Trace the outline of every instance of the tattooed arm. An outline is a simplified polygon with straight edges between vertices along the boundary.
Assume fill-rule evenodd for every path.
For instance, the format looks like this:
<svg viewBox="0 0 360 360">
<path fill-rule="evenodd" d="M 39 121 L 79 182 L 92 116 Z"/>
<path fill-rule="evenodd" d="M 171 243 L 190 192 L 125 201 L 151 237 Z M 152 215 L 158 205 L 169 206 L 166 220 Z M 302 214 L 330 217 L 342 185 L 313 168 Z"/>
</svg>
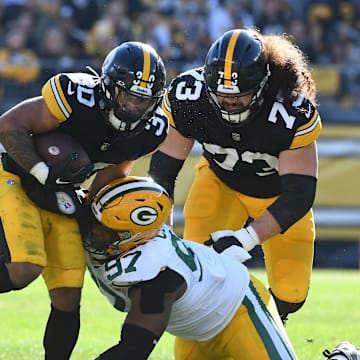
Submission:
<svg viewBox="0 0 360 360">
<path fill-rule="evenodd" d="M 34 167 L 34 165 L 42 161 L 35 150 L 33 141 L 30 135 L 32 133 L 42 133 L 57 128 L 59 125 L 58 121 L 49 111 L 42 97 L 37 97 L 23 101 L 6 112 L 0 118 L 0 141 L 3 145 L 11 157 L 20 165 L 28 171 Z"/>
</svg>

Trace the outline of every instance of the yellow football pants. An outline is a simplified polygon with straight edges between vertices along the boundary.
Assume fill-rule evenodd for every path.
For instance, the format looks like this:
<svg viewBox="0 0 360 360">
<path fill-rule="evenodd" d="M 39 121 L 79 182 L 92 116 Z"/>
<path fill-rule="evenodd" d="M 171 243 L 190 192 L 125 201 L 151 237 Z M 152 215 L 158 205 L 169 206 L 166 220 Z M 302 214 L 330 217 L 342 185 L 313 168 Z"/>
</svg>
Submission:
<svg viewBox="0 0 360 360">
<path fill-rule="evenodd" d="M 202 342 L 189 341 L 178 337 L 175 340 L 175 360 L 252 360 L 256 359 L 267 360 L 293 360 L 297 359 L 295 352 L 287 336 L 276 309 L 276 306 L 270 294 L 262 283 L 252 275 L 251 280 L 242 304 L 232 320 L 227 327 L 211 340 Z"/>
<path fill-rule="evenodd" d="M 197 165 L 195 177 L 186 201 L 184 209 L 185 226 L 183 238 L 192 240 L 202 243 L 207 240 L 212 232 L 225 229 L 238 230 L 244 225 L 249 216 L 255 219 L 259 218 L 270 204 L 274 202 L 276 197 L 265 199 L 250 197 L 233 190 L 226 185 L 209 169 L 207 162 L 203 157 Z M 288 302 L 299 303 L 305 300 L 309 286 L 313 260 L 315 229 L 312 211 L 309 211 L 305 216 L 293 225 L 283 234 L 279 234 L 262 243 L 269 286 L 279 299 Z"/>
<path fill-rule="evenodd" d="M 0 252 L 8 252 L 11 262 L 25 262 L 34 264 L 44 267 L 42 275 L 49 290 L 61 287 L 82 287 L 84 282 L 85 262 L 85 255 L 78 226 L 76 220 L 40 209 L 27 197 L 21 186 L 19 177 L 11 173 L 4 171 L 0 161 L 0 217 L 5 237 L 0 243 L 3 247 Z"/>
</svg>

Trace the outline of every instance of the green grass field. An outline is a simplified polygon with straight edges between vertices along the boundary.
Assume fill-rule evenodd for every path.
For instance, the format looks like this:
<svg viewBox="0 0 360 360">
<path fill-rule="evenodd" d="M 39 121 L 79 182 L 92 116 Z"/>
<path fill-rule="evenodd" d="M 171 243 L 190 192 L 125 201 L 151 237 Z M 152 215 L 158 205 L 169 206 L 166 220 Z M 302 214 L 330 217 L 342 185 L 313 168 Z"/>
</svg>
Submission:
<svg viewBox="0 0 360 360">
<path fill-rule="evenodd" d="M 296 315 L 291 316 L 286 327 L 290 338 L 298 354 L 300 360 L 309 360 L 324 359 L 321 353 L 324 348 L 332 348 L 338 343 L 344 340 L 349 340 L 360 346 L 360 271 L 334 270 L 315 270 L 313 274 L 310 292 L 307 303 Z M 0 360 L 43 360 L 42 343 L 42 334 L 48 314 L 49 303 L 47 293 L 41 279 L 22 291 L 0 295 Z M 87 277 L 84 291 L 81 311 L 82 317 L 82 326 L 78 343 L 71 360 L 88 360 L 93 359 L 103 350 L 117 341 L 120 326 L 124 315 L 115 311 L 103 296 L 97 290 L 89 277 Z M 149 359 L 154 360 L 169 360 L 173 359 L 172 351 L 173 337 L 165 334 Z M 253 273 L 264 280 L 266 276 L 262 270 L 254 270 Z"/>
</svg>

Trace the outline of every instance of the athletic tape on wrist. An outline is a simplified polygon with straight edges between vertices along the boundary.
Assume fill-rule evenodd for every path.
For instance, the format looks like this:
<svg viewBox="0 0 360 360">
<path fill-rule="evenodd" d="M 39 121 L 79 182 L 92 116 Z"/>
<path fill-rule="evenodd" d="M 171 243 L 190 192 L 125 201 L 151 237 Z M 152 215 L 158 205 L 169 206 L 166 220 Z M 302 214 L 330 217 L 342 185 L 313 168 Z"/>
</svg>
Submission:
<svg viewBox="0 0 360 360">
<path fill-rule="evenodd" d="M 238 238 L 243 247 L 246 251 L 248 251 L 252 250 L 255 246 L 260 244 L 260 242 L 258 236 L 255 231 L 252 227 L 249 226 L 247 227 L 237 231 Z"/>
<path fill-rule="evenodd" d="M 49 172 L 49 167 L 46 163 L 42 161 L 43 162 L 39 162 L 32 167 L 29 172 L 32 175 L 42 184 L 44 185 L 48 176 Z"/>
<path fill-rule="evenodd" d="M 249 234 L 256 244 L 257 245 L 259 245 L 260 244 L 260 240 L 256 232 L 252 227 L 251 225 L 245 228 Z"/>
</svg>

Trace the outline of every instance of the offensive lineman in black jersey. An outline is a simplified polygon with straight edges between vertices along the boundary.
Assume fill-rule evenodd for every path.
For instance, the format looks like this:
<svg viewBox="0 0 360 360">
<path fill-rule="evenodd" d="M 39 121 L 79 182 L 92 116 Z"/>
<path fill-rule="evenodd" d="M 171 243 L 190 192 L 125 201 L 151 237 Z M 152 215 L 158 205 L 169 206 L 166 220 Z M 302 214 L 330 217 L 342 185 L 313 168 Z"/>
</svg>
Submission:
<svg viewBox="0 0 360 360">
<path fill-rule="evenodd" d="M 264 252 L 269 285 L 283 320 L 302 306 L 307 296 L 312 268 L 315 233 L 312 210 L 317 180 L 317 153 L 316 142 L 321 130 L 321 120 L 316 108 L 316 89 L 303 53 L 284 36 L 269 35 L 265 36 L 253 29 L 236 29 L 225 33 L 212 44 L 207 55 L 204 67 L 185 72 L 172 81 L 164 98 L 162 106 L 170 121 L 170 130 L 167 139 L 151 159 L 149 174 L 172 194 L 178 173 L 191 150 L 196 139 L 202 146 L 202 157 L 196 167 L 195 178 L 185 203 L 184 214 L 185 221 L 184 238 L 204 243 L 210 236 L 215 249 L 220 252 L 227 246 L 236 243 L 249 250 L 260 243 Z M 249 217 L 255 220 L 243 229 Z"/>
<path fill-rule="evenodd" d="M 70 175 L 63 163 L 49 167 L 36 153 L 31 135 L 57 129 L 69 134 L 83 146 L 93 163 L 93 171 L 98 171 L 89 191 L 96 191 L 101 177 L 101 183 L 129 174 L 134 160 L 155 150 L 164 140 L 168 131 L 168 122 L 159 105 L 165 89 L 165 69 L 162 60 L 151 46 L 138 42 L 127 42 L 113 49 L 104 60 L 101 76 L 94 73 L 65 73 L 56 75 L 47 81 L 43 87 L 41 96 L 25 100 L 2 115 L 0 119 L 0 140 L 5 150 L 0 167 L 0 214 L 2 229 L 0 240 L 0 293 L 24 288 L 42 273 L 51 298 L 51 310 L 44 336 L 45 360 L 65 360 L 69 358 L 76 343 L 80 326 L 80 314 L 79 307 L 85 268 L 85 258 L 80 235 L 76 219 L 42 209 L 34 204 L 26 194 L 20 180 L 19 165 L 33 176 L 38 187 L 52 191 L 57 189 L 57 180 L 63 183 L 81 183 L 91 169 L 83 169 Z"/>
</svg>

